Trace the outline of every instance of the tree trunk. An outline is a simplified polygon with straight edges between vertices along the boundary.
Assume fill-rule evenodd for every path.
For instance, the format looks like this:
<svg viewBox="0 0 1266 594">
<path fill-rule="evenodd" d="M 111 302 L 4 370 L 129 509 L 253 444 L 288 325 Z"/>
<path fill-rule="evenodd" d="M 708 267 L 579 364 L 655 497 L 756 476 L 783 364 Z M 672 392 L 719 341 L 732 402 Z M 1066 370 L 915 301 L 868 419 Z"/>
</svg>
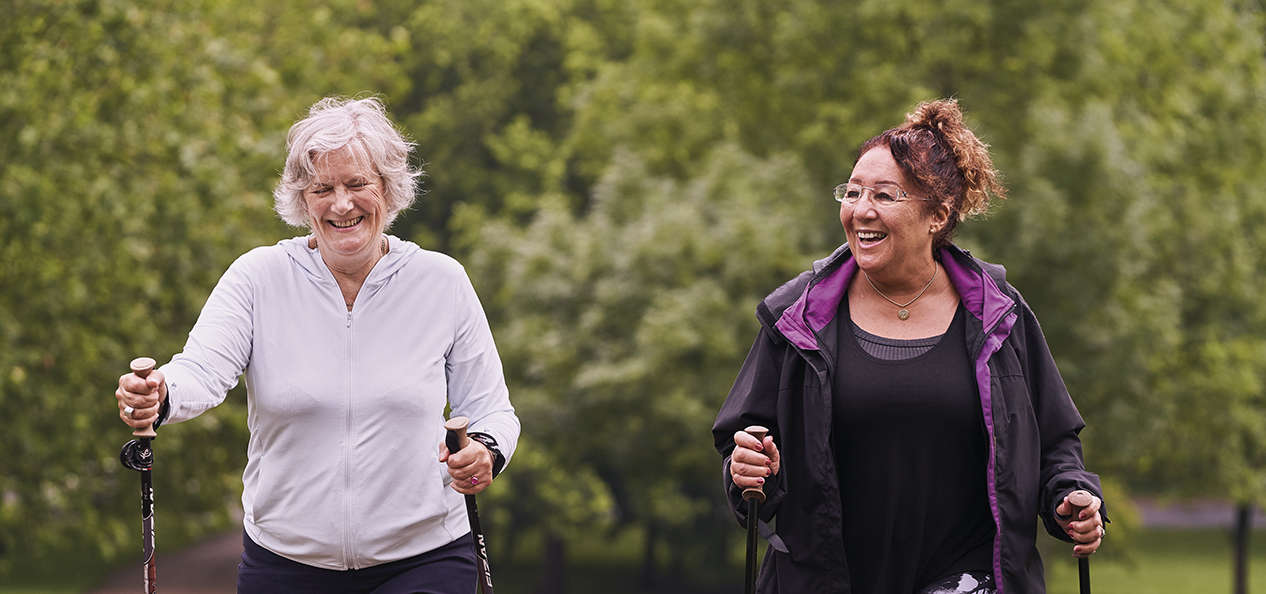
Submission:
<svg viewBox="0 0 1266 594">
<path fill-rule="evenodd" d="M 545 538 L 541 577 L 537 590 L 538 594 L 561 594 L 565 592 L 566 563 L 565 558 L 565 542 L 561 536 L 550 530 Z"/>
<path fill-rule="evenodd" d="M 1248 594 L 1248 556 L 1253 507 L 1249 504 L 1240 504 L 1237 509 L 1236 519 L 1234 531 L 1234 594 Z"/>
<path fill-rule="evenodd" d="M 656 572 L 655 545 L 658 538 L 658 525 L 654 522 L 648 522 L 645 529 L 643 558 L 642 562 L 641 579 L 641 585 L 643 589 L 651 589 L 655 587 L 657 579 Z"/>
</svg>

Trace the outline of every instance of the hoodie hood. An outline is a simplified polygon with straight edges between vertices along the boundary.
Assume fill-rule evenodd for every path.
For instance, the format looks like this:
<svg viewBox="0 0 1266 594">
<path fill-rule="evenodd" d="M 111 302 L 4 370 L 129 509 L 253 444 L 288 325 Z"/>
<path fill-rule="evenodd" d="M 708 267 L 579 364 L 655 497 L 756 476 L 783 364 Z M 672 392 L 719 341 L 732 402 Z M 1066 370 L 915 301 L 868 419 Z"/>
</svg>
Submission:
<svg viewBox="0 0 1266 594">
<path fill-rule="evenodd" d="M 362 293 L 369 294 L 379 289 L 400 269 L 422 250 L 417 245 L 386 234 L 388 244 L 388 252 L 374 266 L 362 287 Z M 278 244 L 293 261 L 307 273 L 310 279 L 319 284 L 336 284 L 332 273 L 322 258 L 318 249 L 309 248 L 311 234 L 279 241 Z"/>
</svg>

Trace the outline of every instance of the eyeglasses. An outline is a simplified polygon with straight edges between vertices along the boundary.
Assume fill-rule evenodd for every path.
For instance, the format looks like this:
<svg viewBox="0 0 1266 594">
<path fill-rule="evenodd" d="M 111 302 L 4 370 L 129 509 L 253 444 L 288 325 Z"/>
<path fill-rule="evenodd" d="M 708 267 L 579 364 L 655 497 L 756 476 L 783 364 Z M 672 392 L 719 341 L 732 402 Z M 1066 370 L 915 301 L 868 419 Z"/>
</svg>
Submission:
<svg viewBox="0 0 1266 594">
<path fill-rule="evenodd" d="M 909 194 L 897 186 L 884 184 L 873 187 L 868 187 L 853 183 L 839 184 L 834 190 L 834 197 L 838 202 L 852 204 L 858 202 L 866 192 L 870 191 L 873 203 L 881 207 L 887 207 L 903 201 L 931 201 L 931 199 Z"/>
</svg>

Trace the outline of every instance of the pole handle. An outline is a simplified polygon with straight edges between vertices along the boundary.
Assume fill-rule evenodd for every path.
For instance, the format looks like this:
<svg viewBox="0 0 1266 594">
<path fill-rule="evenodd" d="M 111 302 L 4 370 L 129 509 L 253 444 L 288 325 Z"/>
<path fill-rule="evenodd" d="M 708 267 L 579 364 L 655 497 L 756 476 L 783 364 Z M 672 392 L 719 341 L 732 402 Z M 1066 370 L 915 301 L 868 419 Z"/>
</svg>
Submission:
<svg viewBox="0 0 1266 594">
<path fill-rule="evenodd" d="M 145 379 L 153 370 L 156 364 L 154 359 L 147 357 L 140 357 L 135 359 L 131 362 L 130 367 L 134 374 L 143 379 Z M 156 437 L 156 433 L 153 428 L 152 422 L 149 426 L 137 429 L 133 431 L 133 436 L 143 438 L 151 438 Z"/>
<path fill-rule="evenodd" d="M 762 503 L 766 498 L 761 487 L 748 487 L 742 493 L 742 499 L 746 500 L 751 499 L 755 499 Z M 754 437 L 763 444 L 764 439 L 768 433 L 768 429 L 762 426 L 753 425 L 746 428 L 745 432 Z"/>
<path fill-rule="evenodd" d="M 1084 490 L 1077 490 L 1069 494 L 1067 498 L 1068 502 L 1073 508 L 1072 515 L 1077 518 L 1082 510 L 1093 502 L 1093 496 L 1088 492 Z"/>
<path fill-rule="evenodd" d="M 445 442 L 451 455 L 465 448 L 469 443 L 467 432 L 469 421 L 467 417 L 458 416 L 445 421 L 444 426 L 447 431 Z"/>
</svg>

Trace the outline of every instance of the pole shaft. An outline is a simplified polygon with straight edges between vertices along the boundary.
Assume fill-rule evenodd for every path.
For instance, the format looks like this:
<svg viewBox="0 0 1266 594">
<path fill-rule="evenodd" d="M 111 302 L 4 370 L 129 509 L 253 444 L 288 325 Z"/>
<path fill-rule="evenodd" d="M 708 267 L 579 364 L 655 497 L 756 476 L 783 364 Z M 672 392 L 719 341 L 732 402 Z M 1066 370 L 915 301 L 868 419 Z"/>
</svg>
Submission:
<svg viewBox="0 0 1266 594">
<path fill-rule="evenodd" d="M 141 471 L 141 498 L 143 557 L 144 557 L 143 568 L 144 594 L 154 594 L 156 590 L 156 569 L 154 531 L 153 502 L 153 491 L 152 472 L 151 468 L 146 468 Z M 139 446 L 142 452 L 150 452 L 150 438 L 141 438 Z M 153 455 L 143 453 L 142 457 L 149 460 Z"/>
<path fill-rule="evenodd" d="M 747 542 L 745 588 L 745 594 L 755 594 L 755 584 L 758 572 L 757 559 L 757 532 L 759 501 L 755 498 L 748 498 L 747 503 Z"/>
<path fill-rule="evenodd" d="M 1091 594 L 1090 585 L 1090 577 L 1089 560 L 1085 558 L 1078 558 L 1079 580 L 1079 584 L 1080 594 Z"/>
</svg>

